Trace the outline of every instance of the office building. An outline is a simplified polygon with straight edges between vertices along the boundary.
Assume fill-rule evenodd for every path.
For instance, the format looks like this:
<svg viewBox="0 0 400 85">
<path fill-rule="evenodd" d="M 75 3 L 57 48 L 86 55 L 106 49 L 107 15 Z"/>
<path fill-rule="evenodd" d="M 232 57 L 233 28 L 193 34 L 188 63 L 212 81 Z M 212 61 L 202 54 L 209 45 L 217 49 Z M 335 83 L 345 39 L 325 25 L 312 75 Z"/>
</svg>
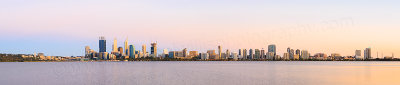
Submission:
<svg viewBox="0 0 400 85">
<path fill-rule="evenodd" d="M 242 55 L 243 59 L 248 59 L 247 50 L 248 49 L 243 49 L 243 51 Z"/>
<path fill-rule="evenodd" d="M 355 58 L 360 60 L 364 59 L 361 54 L 362 54 L 361 51 L 362 50 L 356 50 L 355 53 L 355 57 L 354 55 Z"/>
<path fill-rule="evenodd" d="M 274 44 L 272 44 L 268 46 L 268 52 L 273 52 L 275 57 L 276 53 L 276 45 Z"/>
<path fill-rule="evenodd" d="M 266 59 L 266 56 L 264 48 L 262 48 L 261 53 L 260 59 Z"/>
<path fill-rule="evenodd" d="M 146 45 L 144 43 L 142 46 L 142 51 L 145 56 L 147 53 L 146 49 Z"/>
<path fill-rule="evenodd" d="M 290 59 L 289 56 L 290 56 L 289 53 L 284 53 L 282 60 L 289 60 Z"/>
<path fill-rule="evenodd" d="M 118 51 L 120 55 L 122 55 L 124 50 L 123 47 L 118 47 Z"/>
<path fill-rule="evenodd" d="M 237 50 L 239 51 L 238 54 L 238 58 L 242 58 L 242 50 L 241 49 Z"/>
<path fill-rule="evenodd" d="M 200 59 L 203 60 L 208 60 L 209 58 L 209 54 L 207 53 L 200 53 Z"/>
<path fill-rule="evenodd" d="M 255 55 L 254 53 L 254 59 L 260 59 L 261 53 L 259 49 L 255 49 L 255 53 L 254 51 Z"/>
<path fill-rule="evenodd" d="M 249 51 L 249 55 L 248 59 L 254 59 L 254 53 L 253 49 L 250 49 Z"/>
<path fill-rule="evenodd" d="M 372 58 L 371 52 L 371 48 L 366 48 L 364 51 L 364 59 L 368 59 L 367 60 Z"/>
<path fill-rule="evenodd" d="M 118 53 L 117 43 L 117 39 L 115 37 L 112 47 L 112 52 L 116 53 L 117 51 Z"/>
<path fill-rule="evenodd" d="M 276 56 L 274 52 L 267 52 L 267 56 L 266 54 L 267 58 L 265 59 L 272 60 L 273 60 L 275 56 Z"/>
<path fill-rule="evenodd" d="M 225 54 L 226 54 L 224 58 L 222 59 L 227 59 L 231 56 L 230 53 L 229 49 L 227 49 Z"/>
<path fill-rule="evenodd" d="M 102 35 L 99 39 L 99 52 L 106 52 L 106 41 L 104 37 Z"/>
<path fill-rule="evenodd" d="M 304 60 L 305 60 L 309 59 L 310 53 L 306 50 L 302 50 L 301 53 L 301 59 Z"/>
<path fill-rule="evenodd" d="M 89 46 L 85 46 L 85 58 L 88 58 L 90 54 L 90 47 Z M 35 54 L 34 56 L 36 56 Z"/>
<path fill-rule="evenodd" d="M 183 52 L 183 56 L 181 57 L 187 57 L 188 52 L 187 54 L 187 48 L 185 48 L 181 51 Z"/>
<path fill-rule="evenodd" d="M 129 49 L 128 44 L 128 39 L 126 39 L 124 43 L 125 53 L 126 56 L 129 56 L 129 51 L 128 53 Z"/>
<path fill-rule="evenodd" d="M 218 58 L 216 59 L 222 59 L 222 49 L 220 45 L 218 47 Z"/>
<path fill-rule="evenodd" d="M 230 57 L 234 60 L 238 60 L 238 53 L 236 53 L 232 52 L 231 55 L 233 57 Z"/>
<path fill-rule="evenodd" d="M 208 55 L 209 59 L 217 59 L 217 55 L 215 51 L 216 50 L 209 50 L 206 52 L 210 55 L 209 56 Z"/>
<path fill-rule="evenodd" d="M 136 58 L 135 55 L 136 51 L 135 53 L 135 49 L 134 45 L 129 45 L 129 58 L 132 59 Z"/>
<path fill-rule="evenodd" d="M 296 55 L 300 55 L 301 53 L 301 52 L 298 48 L 295 52 Z"/>
<path fill-rule="evenodd" d="M 197 57 L 199 55 L 198 52 L 199 51 L 189 51 L 189 56 L 190 58 Z"/>
<path fill-rule="evenodd" d="M 157 42 L 153 43 L 151 43 L 151 53 L 152 57 L 157 57 Z"/>
</svg>

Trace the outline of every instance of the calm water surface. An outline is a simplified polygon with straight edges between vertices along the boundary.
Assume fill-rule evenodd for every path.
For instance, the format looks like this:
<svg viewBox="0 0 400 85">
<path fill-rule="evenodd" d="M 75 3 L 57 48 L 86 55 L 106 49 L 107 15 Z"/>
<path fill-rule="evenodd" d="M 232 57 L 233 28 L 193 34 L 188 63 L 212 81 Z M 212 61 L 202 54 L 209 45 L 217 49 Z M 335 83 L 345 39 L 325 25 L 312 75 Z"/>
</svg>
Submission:
<svg viewBox="0 0 400 85">
<path fill-rule="evenodd" d="M 293 61 L 289 62 L 281 61 L 239 61 L 235 62 L 213 61 L 199 61 L 195 62 L 191 61 L 184 62 L 170 61 L 162 62 L 0 62 L 0 85 L 400 85 L 400 62 L 366 62 L 340 61 L 336 62 L 330 61 L 311 61 L 307 62 L 301 61 Z"/>
</svg>

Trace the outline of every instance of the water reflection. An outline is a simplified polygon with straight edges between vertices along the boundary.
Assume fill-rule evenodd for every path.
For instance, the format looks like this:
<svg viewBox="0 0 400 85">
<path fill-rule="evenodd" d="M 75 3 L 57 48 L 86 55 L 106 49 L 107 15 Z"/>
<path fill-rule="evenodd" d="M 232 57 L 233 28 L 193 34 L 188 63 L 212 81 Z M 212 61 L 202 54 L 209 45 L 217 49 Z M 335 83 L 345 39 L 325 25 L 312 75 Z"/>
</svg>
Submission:
<svg viewBox="0 0 400 85">
<path fill-rule="evenodd" d="M 363 62 L 341 61 L 337 62 L 329 61 L 312 61 L 308 62 L 300 61 L 294 61 L 290 62 L 282 61 L 263 61 L 257 62 L 245 61 L 231 62 L 219 61 L 215 62 L 211 61 L 187 62 L 170 62 L 167 61 L 163 62 L 8 62 L 0 63 L 0 85 L 23 85 L 27 84 L 40 85 L 133 85 L 218 85 L 283 85 L 322 85 L 320 84 L 329 85 L 384 85 L 395 85 L 400 79 L 400 62 Z"/>
</svg>

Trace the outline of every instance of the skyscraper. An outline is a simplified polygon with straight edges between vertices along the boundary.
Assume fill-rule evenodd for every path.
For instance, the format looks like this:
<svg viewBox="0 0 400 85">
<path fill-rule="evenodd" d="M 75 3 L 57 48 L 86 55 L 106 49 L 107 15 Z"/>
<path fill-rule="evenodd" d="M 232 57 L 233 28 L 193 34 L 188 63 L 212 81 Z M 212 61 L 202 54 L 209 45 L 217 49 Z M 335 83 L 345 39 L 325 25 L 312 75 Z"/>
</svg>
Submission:
<svg viewBox="0 0 400 85">
<path fill-rule="evenodd" d="M 187 57 L 187 48 L 184 48 L 183 51 L 183 57 Z"/>
<path fill-rule="evenodd" d="M 121 56 L 122 55 L 124 50 L 123 47 L 118 47 L 119 56 Z"/>
<path fill-rule="evenodd" d="M 242 55 L 242 51 L 243 50 L 239 49 L 238 55 Z"/>
<path fill-rule="evenodd" d="M 106 52 L 106 41 L 104 37 L 102 35 L 99 39 L 99 52 Z"/>
<path fill-rule="evenodd" d="M 134 59 L 135 57 L 135 49 L 134 45 L 129 45 L 129 58 Z"/>
<path fill-rule="evenodd" d="M 85 58 L 89 58 L 88 57 L 90 53 L 90 47 L 89 46 L 85 46 Z M 36 55 L 35 54 L 35 56 L 36 56 Z"/>
<path fill-rule="evenodd" d="M 361 50 L 356 50 L 355 52 L 355 56 L 361 56 Z"/>
<path fill-rule="evenodd" d="M 275 57 L 276 53 L 276 45 L 274 44 L 272 44 L 268 46 L 268 52 L 273 52 Z"/>
<path fill-rule="evenodd" d="M 217 55 L 215 51 L 216 50 L 209 50 L 208 49 L 207 54 L 209 54 L 209 59 L 217 59 Z"/>
<path fill-rule="evenodd" d="M 261 49 L 261 54 L 260 59 L 266 59 L 265 52 L 264 48 Z"/>
<path fill-rule="evenodd" d="M 151 51 L 152 57 L 157 57 L 157 42 L 153 43 L 151 43 Z"/>
<path fill-rule="evenodd" d="M 372 58 L 371 55 L 372 57 L 371 52 L 371 48 L 366 48 L 364 51 L 364 59 L 368 59 Z"/>
<path fill-rule="evenodd" d="M 230 56 L 230 52 L 228 48 L 226 51 L 226 54 L 224 59 L 228 59 Z"/>
<path fill-rule="evenodd" d="M 309 59 L 310 53 L 309 54 L 307 50 L 302 50 L 301 53 L 301 59 L 305 60 Z"/>
<path fill-rule="evenodd" d="M 169 52 L 168 49 L 163 49 L 162 57 L 160 58 L 165 58 L 170 56 L 168 56 Z M 142 45 L 142 47 L 143 47 L 143 46 Z M 142 50 L 143 50 L 143 49 L 142 48 Z"/>
<path fill-rule="evenodd" d="M 287 49 L 287 53 L 289 53 L 289 58 L 290 60 L 294 59 L 294 50 L 289 47 Z"/>
<path fill-rule="evenodd" d="M 298 48 L 295 52 L 296 55 L 300 55 L 301 53 L 301 52 Z"/>
<path fill-rule="evenodd" d="M 361 55 L 361 50 L 356 50 L 355 52 L 355 56 L 353 56 L 357 59 L 363 59 L 363 57 Z"/>
<path fill-rule="evenodd" d="M 128 53 L 129 49 L 128 44 L 128 39 L 126 39 L 124 43 L 125 53 L 126 56 L 129 56 L 129 51 Z"/>
<path fill-rule="evenodd" d="M 292 49 L 291 48 L 289 53 L 291 53 L 289 55 L 291 56 L 289 56 L 291 60 L 294 60 L 294 50 Z"/>
<path fill-rule="evenodd" d="M 249 51 L 249 55 L 248 59 L 253 59 L 254 55 L 254 53 L 253 49 L 250 49 Z"/>
<path fill-rule="evenodd" d="M 247 53 L 247 49 L 243 49 L 243 54 L 242 52 L 243 59 L 248 59 Z"/>
<path fill-rule="evenodd" d="M 255 49 L 255 52 L 254 59 L 259 59 L 261 55 L 260 50 L 259 49 Z"/>
<path fill-rule="evenodd" d="M 145 55 L 147 53 L 146 49 L 146 45 L 144 43 L 142 46 L 142 51 Z"/>
<path fill-rule="evenodd" d="M 222 49 L 220 45 L 218 47 L 218 59 L 221 59 L 222 55 Z"/>
<path fill-rule="evenodd" d="M 117 43 L 117 39 L 115 38 L 112 46 L 113 48 L 112 47 L 112 52 L 116 53 L 117 51 L 118 53 Z"/>
</svg>

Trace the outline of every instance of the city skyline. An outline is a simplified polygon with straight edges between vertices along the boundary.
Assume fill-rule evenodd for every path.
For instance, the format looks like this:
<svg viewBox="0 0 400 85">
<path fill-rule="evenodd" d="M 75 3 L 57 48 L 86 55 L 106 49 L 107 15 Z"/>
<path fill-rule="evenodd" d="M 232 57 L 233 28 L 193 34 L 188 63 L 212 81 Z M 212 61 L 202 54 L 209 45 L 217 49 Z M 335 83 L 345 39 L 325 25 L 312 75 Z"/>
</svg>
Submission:
<svg viewBox="0 0 400 85">
<path fill-rule="evenodd" d="M 154 58 L 160 58 L 162 59 L 166 57 L 173 58 L 178 58 L 191 59 L 194 57 L 198 57 L 202 60 L 208 60 L 210 55 L 210 59 L 214 59 L 221 60 L 228 59 L 228 58 L 236 60 L 241 59 L 247 59 L 254 60 L 252 59 L 275 60 L 305 60 L 309 59 L 326 60 L 332 59 L 337 60 L 343 59 L 347 60 L 358 59 L 358 60 L 363 59 L 368 59 L 366 60 L 378 58 L 383 59 L 390 59 L 395 58 L 394 53 L 390 56 L 383 56 L 383 52 L 380 58 L 377 51 L 377 56 L 373 57 L 371 51 L 372 48 L 369 47 L 364 49 L 364 55 L 361 55 L 361 50 L 355 50 L 354 55 L 341 55 L 341 53 L 333 53 L 329 54 L 318 52 L 314 56 L 306 49 L 295 49 L 288 47 L 286 51 L 281 55 L 275 53 L 277 53 L 275 44 L 268 45 L 266 54 L 264 48 L 260 49 L 254 48 L 256 49 L 250 48 L 248 54 L 246 49 L 235 49 L 240 52 L 231 52 L 227 48 L 225 53 L 222 51 L 226 50 L 222 48 L 221 45 L 218 45 L 218 53 L 215 53 L 216 49 L 211 49 L 206 51 L 207 58 L 201 55 L 205 53 L 197 50 L 191 50 L 189 54 L 187 49 L 188 48 L 184 48 L 183 51 L 174 50 L 168 51 L 168 49 L 162 50 L 162 54 L 158 54 L 157 47 L 158 42 L 151 42 L 150 53 L 147 52 L 145 44 L 142 45 L 142 50 L 135 50 L 134 44 L 128 44 L 128 39 L 124 41 L 125 52 L 121 50 L 118 51 L 113 49 L 110 53 L 105 51 L 104 46 L 106 41 L 104 36 L 99 36 L 99 48 L 100 48 L 98 52 L 93 50 L 90 46 L 84 46 L 85 52 L 84 57 L 87 58 L 96 60 L 99 59 L 111 60 L 120 59 L 131 59 L 151 57 Z M 123 49 L 123 46 L 118 47 L 116 38 L 114 38 L 112 48 L 116 48 Z M 196 52 L 194 55 L 192 51 Z M 192 56 L 187 56 L 188 54 Z M 101 56 L 106 56 L 106 58 Z"/>
<path fill-rule="evenodd" d="M 236 49 L 265 49 L 271 44 L 276 44 L 277 54 L 283 55 L 287 47 L 298 49 L 305 49 L 312 54 L 319 53 L 339 53 L 342 55 L 353 55 L 355 50 L 363 50 L 368 47 L 372 48 L 372 57 L 376 57 L 376 51 L 380 57 L 382 52 L 384 56 L 390 56 L 393 54 L 400 54 L 400 40 L 395 38 L 400 36 L 396 34 L 400 31 L 398 28 L 399 16 L 393 16 L 400 14 L 395 8 L 400 7 L 393 1 L 349 1 L 345 0 L 327 1 L 317 1 L 313 0 L 297 1 L 267 1 L 246 0 L 230 1 L 226 0 L 214 1 L 207 0 L 199 1 L 164 1 L 160 0 L 138 1 L 123 1 L 119 2 L 111 1 L 93 1 L 89 0 L 85 1 L 33 1 L 23 2 L 11 0 L 0 1 L 0 24 L 1 32 L 0 53 L 30 54 L 37 53 L 44 53 L 55 56 L 80 56 L 84 54 L 82 47 L 89 46 L 98 51 L 98 42 L 94 42 L 98 36 L 106 36 L 107 45 L 106 46 L 107 52 L 111 52 L 113 39 L 116 38 L 118 42 L 118 47 L 122 46 L 126 38 L 139 50 L 142 44 L 148 45 L 147 51 L 149 51 L 150 43 L 158 41 L 158 53 L 162 53 L 162 49 L 175 50 L 180 50 L 184 48 L 204 52 L 211 49 L 217 50 L 216 46 L 220 45 L 225 49 L 229 49 L 233 52 L 237 52 Z"/>
</svg>

